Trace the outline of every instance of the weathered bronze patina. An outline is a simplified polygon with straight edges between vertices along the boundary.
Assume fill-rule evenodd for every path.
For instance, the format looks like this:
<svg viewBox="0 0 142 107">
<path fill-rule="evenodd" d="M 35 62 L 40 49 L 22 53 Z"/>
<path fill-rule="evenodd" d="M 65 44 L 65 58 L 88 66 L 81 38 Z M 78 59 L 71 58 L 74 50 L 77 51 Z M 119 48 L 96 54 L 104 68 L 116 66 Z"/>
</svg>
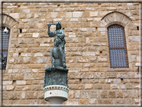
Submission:
<svg viewBox="0 0 142 107">
<path fill-rule="evenodd" d="M 44 87 L 50 85 L 63 85 L 68 87 L 68 69 L 66 65 L 65 53 L 64 48 L 65 42 L 66 44 L 64 37 L 65 37 L 64 32 L 61 28 L 62 28 L 61 24 L 58 20 L 58 22 L 55 23 L 57 24 L 48 24 L 48 33 L 49 37 L 55 37 L 54 42 L 54 47 L 52 47 L 50 51 L 50 55 L 52 67 L 50 66 L 46 67 L 45 69 L 44 86 Z M 54 32 L 50 32 L 50 26 L 52 25 L 56 25 L 56 30 Z"/>
</svg>

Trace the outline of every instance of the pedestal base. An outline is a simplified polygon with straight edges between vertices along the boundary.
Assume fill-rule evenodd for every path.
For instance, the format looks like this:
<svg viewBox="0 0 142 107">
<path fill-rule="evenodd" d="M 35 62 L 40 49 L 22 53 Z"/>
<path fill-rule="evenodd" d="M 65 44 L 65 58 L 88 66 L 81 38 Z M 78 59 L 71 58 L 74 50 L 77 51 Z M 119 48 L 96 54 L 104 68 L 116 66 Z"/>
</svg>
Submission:
<svg viewBox="0 0 142 107">
<path fill-rule="evenodd" d="M 62 103 L 68 99 L 68 93 L 69 89 L 65 86 L 61 85 L 52 85 L 44 87 L 43 92 L 44 90 L 45 95 L 44 93 L 44 99 L 50 103 L 50 104 L 55 105 L 61 106 Z"/>
</svg>

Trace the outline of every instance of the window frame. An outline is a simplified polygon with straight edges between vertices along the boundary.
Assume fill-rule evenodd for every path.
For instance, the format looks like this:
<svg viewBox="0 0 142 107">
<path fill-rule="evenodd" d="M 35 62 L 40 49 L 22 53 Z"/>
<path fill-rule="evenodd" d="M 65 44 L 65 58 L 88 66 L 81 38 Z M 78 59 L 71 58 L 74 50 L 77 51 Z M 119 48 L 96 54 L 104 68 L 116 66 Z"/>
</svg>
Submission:
<svg viewBox="0 0 142 107">
<path fill-rule="evenodd" d="M 109 54 L 110 64 L 110 68 L 129 68 L 128 54 L 127 49 L 126 38 L 125 33 L 125 29 L 122 25 L 118 24 L 112 24 L 107 27 L 108 40 Z M 122 47 L 110 47 L 110 43 L 109 38 L 110 37 L 109 34 L 109 28 L 110 28 L 114 27 L 115 26 L 122 29 L 123 33 L 123 38 L 124 46 Z M 124 49 L 125 53 L 125 56 L 126 66 L 115 66 L 117 67 L 113 66 L 112 65 L 110 51 L 111 49 L 117 49 L 115 50 L 120 49 Z"/>
<path fill-rule="evenodd" d="M 8 54 L 9 44 L 10 34 L 10 28 L 6 26 L 3 26 L 2 26 L 0 30 L 1 30 L 1 35 L 0 33 L 1 37 L 1 46 L 0 51 L 1 57 L 0 61 L 1 59 L 1 68 L 0 69 L 2 70 L 6 70 L 6 67 L 8 58 Z M 8 34 L 9 34 L 8 37 L 9 35 L 8 40 L 8 45 L 7 49 L 3 49 L 3 31 L 5 28 L 6 27 L 7 27 L 7 30 L 9 31 Z M 6 60 L 6 64 L 4 68 L 3 65 L 2 58 L 5 58 L 2 56 L 3 52 L 7 51 L 5 52 L 7 52 Z"/>
</svg>

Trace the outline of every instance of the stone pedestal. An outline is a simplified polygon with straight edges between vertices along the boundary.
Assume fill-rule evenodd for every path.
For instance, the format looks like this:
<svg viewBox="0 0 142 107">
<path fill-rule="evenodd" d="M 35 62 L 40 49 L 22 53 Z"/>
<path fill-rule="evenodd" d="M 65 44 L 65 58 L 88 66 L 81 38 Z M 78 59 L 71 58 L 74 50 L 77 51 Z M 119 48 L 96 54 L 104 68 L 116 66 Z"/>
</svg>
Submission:
<svg viewBox="0 0 142 107">
<path fill-rule="evenodd" d="M 65 87 L 67 86 L 59 85 L 52 85 L 44 87 L 43 92 L 44 90 L 44 99 L 50 103 L 52 107 L 53 106 L 61 106 L 63 102 L 67 100 L 68 98 L 68 94 L 69 88 Z"/>
</svg>

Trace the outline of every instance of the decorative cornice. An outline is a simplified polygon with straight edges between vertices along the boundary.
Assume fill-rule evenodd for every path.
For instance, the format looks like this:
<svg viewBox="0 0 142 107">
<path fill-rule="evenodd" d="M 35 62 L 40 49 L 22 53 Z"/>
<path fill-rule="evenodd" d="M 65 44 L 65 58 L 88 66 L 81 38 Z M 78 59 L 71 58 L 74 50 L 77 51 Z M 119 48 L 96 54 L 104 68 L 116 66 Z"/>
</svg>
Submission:
<svg viewBox="0 0 142 107">
<path fill-rule="evenodd" d="M 59 90 L 66 91 L 68 94 L 69 88 L 68 87 L 61 85 L 49 85 L 51 86 L 47 86 L 43 88 L 44 93 L 46 91 L 55 90 Z"/>
</svg>

